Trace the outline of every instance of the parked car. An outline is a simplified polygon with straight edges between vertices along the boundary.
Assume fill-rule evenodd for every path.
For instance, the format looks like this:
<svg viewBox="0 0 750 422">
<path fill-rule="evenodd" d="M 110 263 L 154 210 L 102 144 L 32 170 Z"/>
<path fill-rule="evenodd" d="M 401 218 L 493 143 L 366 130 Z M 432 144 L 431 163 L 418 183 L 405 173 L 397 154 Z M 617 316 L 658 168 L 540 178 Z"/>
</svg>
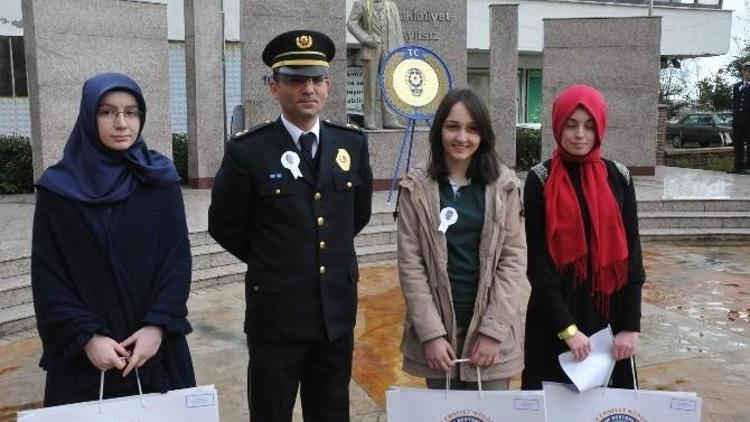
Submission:
<svg viewBox="0 0 750 422">
<path fill-rule="evenodd" d="M 669 142 L 676 148 L 681 148 L 688 144 L 697 144 L 702 147 L 706 147 L 713 144 L 720 146 L 732 145 L 731 132 L 731 113 L 703 113 L 691 113 L 686 115 L 673 124 L 667 124 L 666 131 L 666 136 Z"/>
</svg>

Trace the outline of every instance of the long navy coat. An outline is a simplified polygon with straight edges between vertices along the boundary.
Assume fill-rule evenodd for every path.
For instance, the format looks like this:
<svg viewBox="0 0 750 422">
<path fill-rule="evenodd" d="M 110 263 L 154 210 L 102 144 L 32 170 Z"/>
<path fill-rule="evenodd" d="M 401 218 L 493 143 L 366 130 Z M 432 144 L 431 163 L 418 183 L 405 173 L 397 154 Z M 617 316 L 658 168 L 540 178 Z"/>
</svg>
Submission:
<svg viewBox="0 0 750 422">
<path fill-rule="evenodd" d="M 98 399 L 100 372 L 89 361 L 82 349 L 96 332 L 121 342 L 144 325 L 156 325 L 163 329 L 164 335 L 160 350 L 139 371 L 145 393 L 195 386 L 194 373 L 185 337 L 192 329 L 186 318 L 191 271 L 191 257 L 180 185 L 157 187 L 140 184 L 127 199 L 114 203 L 94 205 L 68 199 L 40 187 L 38 192 L 32 240 L 32 284 L 37 324 L 43 347 L 43 355 L 39 365 L 47 371 L 45 405 L 49 406 Z M 134 374 L 122 379 L 120 371 L 110 369 L 105 376 L 105 397 L 138 394 Z"/>
</svg>

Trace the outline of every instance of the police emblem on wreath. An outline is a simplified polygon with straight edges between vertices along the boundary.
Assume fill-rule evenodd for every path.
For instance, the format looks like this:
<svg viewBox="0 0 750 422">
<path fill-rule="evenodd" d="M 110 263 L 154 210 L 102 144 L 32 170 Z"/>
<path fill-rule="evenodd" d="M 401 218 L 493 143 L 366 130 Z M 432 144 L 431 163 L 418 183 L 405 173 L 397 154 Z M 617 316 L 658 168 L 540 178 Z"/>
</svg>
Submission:
<svg viewBox="0 0 750 422">
<path fill-rule="evenodd" d="M 379 82 L 382 94 L 387 106 L 394 112 L 410 120 L 430 120 L 434 115 L 440 102 L 444 96 L 451 88 L 451 77 L 447 66 L 439 56 L 425 47 L 411 45 L 401 47 L 390 53 L 383 63 L 379 76 Z"/>
<path fill-rule="evenodd" d="M 390 203 L 395 184 L 398 177 L 402 158 L 408 144 L 408 151 L 406 155 L 406 173 L 409 169 L 413 139 L 416 122 L 421 121 L 430 123 L 435 114 L 440 103 L 452 85 L 450 73 L 446 64 L 436 53 L 424 47 L 415 45 L 406 45 L 392 51 L 382 63 L 378 77 L 378 81 L 384 102 L 390 110 L 408 120 L 397 158 L 386 203 Z"/>
<path fill-rule="evenodd" d="M 345 171 L 349 171 L 351 166 L 351 159 L 349 154 L 346 149 L 340 148 L 337 153 L 336 162 L 341 169 Z"/>
<path fill-rule="evenodd" d="M 301 35 L 296 38 L 296 45 L 301 49 L 307 49 L 313 46 L 313 40 L 311 36 L 309 35 Z"/>
</svg>

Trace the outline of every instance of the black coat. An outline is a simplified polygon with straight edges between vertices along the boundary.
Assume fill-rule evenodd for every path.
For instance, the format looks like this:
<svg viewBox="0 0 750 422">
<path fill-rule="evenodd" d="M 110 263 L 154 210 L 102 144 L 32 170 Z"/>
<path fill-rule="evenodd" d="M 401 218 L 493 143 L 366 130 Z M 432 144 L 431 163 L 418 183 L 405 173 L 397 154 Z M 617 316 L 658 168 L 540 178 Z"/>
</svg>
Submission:
<svg viewBox="0 0 750 422">
<path fill-rule="evenodd" d="M 49 406 L 98 399 L 100 372 L 88 361 L 83 348 L 96 332 L 121 342 L 145 325 L 156 325 L 165 330 L 161 348 L 139 371 L 145 393 L 195 386 L 193 367 L 185 337 L 192 329 L 186 318 L 191 274 L 191 257 L 183 203 L 179 184 L 164 187 L 139 186 L 127 199 L 110 204 L 92 205 L 64 198 L 43 188 L 38 190 L 33 230 L 31 271 L 33 296 L 39 334 L 42 340 L 43 354 L 40 364 L 47 372 L 45 405 Z M 105 397 L 138 394 L 134 376 L 123 379 L 117 370 L 106 373 Z"/>
<path fill-rule="evenodd" d="M 733 111 L 733 128 L 737 129 L 740 128 L 746 128 L 750 126 L 750 87 L 740 90 L 744 82 L 741 81 L 733 85 L 732 89 Z"/>
<path fill-rule="evenodd" d="M 356 317 L 358 270 L 353 238 L 368 223 L 371 214 L 372 180 L 366 137 L 359 131 L 321 121 L 319 146 L 317 154 L 319 171 L 316 177 L 303 159 L 299 164 L 304 177 L 295 180 L 290 171 L 281 166 L 281 156 L 287 151 L 299 152 L 280 119 L 250 130 L 227 143 L 223 162 L 215 178 L 209 215 L 209 232 L 217 242 L 236 257 L 247 263 L 245 331 L 252 340 L 275 342 L 333 340 L 352 332 Z M 349 155 L 351 168 L 345 169 L 335 161 L 338 155 Z"/>
<path fill-rule="evenodd" d="M 635 191 L 627 169 L 617 167 L 613 161 L 604 160 L 607 167 L 609 185 L 620 208 L 629 249 L 629 277 L 625 286 L 611 297 L 609 320 L 602 317 L 591 294 L 590 280 L 573 289 L 572 276 L 558 271 L 548 250 L 546 238 L 546 224 L 543 182 L 534 170 L 529 171 L 524 188 L 524 202 L 528 257 L 527 275 L 532 287 L 526 318 L 525 355 L 525 367 L 522 377 L 522 388 L 527 389 L 540 389 L 542 380 L 571 383 L 560 367 L 558 359 L 559 354 L 569 350 L 565 342 L 559 339 L 556 334 L 572 324 L 576 324 L 580 331 L 589 336 L 610 324 L 615 334 L 621 331 L 640 331 L 642 285 L 645 279 L 638 227 Z M 589 233 L 591 222 L 581 187 L 580 173 L 575 165 L 566 165 L 579 200 L 586 232 Z M 629 360 L 617 362 L 612 378 L 614 387 L 632 387 L 632 379 Z M 540 164 L 549 171 L 550 160 Z"/>
</svg>

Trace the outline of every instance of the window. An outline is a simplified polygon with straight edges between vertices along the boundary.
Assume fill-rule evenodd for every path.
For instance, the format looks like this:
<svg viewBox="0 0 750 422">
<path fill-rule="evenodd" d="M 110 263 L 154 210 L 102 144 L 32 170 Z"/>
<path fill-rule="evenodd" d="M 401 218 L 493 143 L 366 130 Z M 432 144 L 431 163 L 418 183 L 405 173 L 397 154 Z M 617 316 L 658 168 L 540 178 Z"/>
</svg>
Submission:
<svg viewBox="0 0 750 422">
<path fill-rule="evenodd" d="M 0 36 L 0 97 L 28 97 L 26 67 L 23 38 L 18 36 Z"/>
</svg>

